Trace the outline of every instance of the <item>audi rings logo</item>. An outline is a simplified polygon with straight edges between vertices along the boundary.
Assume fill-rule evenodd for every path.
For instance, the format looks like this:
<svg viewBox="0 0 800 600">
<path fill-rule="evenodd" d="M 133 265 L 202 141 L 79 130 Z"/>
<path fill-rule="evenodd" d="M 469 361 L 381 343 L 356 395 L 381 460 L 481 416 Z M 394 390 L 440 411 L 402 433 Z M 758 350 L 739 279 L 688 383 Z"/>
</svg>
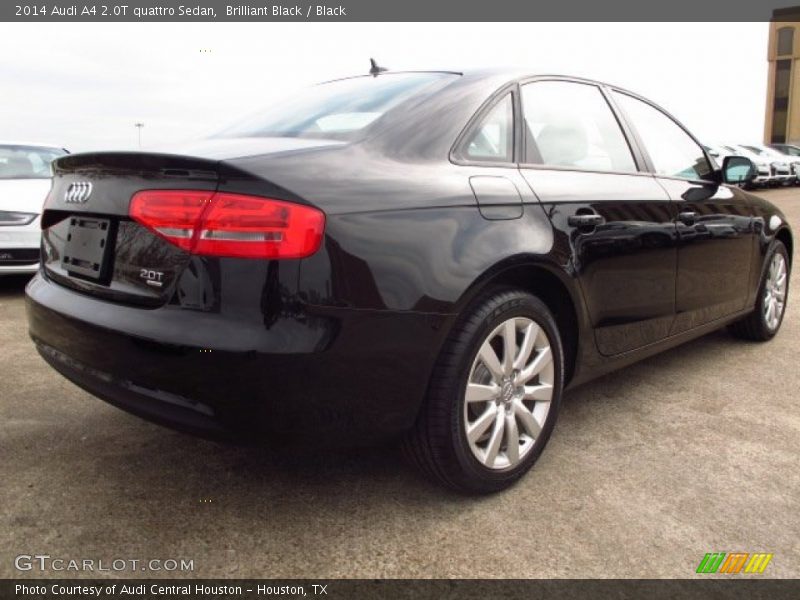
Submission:
<svg viewBox="0 0 800 600">
<path fill-rule="evenodd" d="M 65 203 L 82 204 L 88 200 L 92 192 L 93 187 L 91 182 L 75 182 L 70 184 L 64 196 Z"/>
</svg>

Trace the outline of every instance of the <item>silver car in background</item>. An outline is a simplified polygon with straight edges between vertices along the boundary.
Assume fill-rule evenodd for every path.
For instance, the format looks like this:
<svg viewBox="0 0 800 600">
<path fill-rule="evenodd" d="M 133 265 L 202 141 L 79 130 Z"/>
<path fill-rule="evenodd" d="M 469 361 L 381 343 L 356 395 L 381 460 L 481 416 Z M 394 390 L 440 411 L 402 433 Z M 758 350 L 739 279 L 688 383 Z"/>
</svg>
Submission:
<svg viewBox="0 0 800 600">
<path fill-rule="evenodd" d="M 38 270 L 40 259 L 40 217 L 43 204 L 51 186 L 51 161 L 69 152 L 59 146 L 0 141 L 0 274 L 32 274 Z"/>
</svg>

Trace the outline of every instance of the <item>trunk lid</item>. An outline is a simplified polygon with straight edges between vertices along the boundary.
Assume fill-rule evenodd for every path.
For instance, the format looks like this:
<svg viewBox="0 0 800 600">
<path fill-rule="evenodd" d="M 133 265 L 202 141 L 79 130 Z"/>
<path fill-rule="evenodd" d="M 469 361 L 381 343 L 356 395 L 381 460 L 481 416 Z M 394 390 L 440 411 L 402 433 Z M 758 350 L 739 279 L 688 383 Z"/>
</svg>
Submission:
<svg viewBox="0 0 800 600">
<path fill-rule="evenodd" d="M 130 199 L 135 192 L 146 189 L 217 190 L 221 175 L 225 171 L 218 161 L 200 158 L 141 153 L 93 153 L 67 156 L 54 162 L 53 186 L 46 202 L 42 218 L 43 240 L 43 264 L 46 275 L 58 283 L 86 293 L 114 301 L 149 306 L 158 306 L 168 301 L 192 259 L 190 254 L 161 238 L 128 217 Z"/>
<path fill-rule="evenodd" d="M 145 190 L 199 190 L 238 193 L 304 204 L 308 202 L 264 177 L 245 170 L 247 162 L 235 160 L 256 157 L 272 160 L 338 148 L 343 142 L 321 139 L 271 138 L 218 139 L 190 143 L 164 152 L 117 152 L 73 154 L 55 160 L 53 184 L 42 215 L 44 273 L 54 281 L 80 291 L 113 301 L 155 307 L 170 301 L 176 293 L 184 307 L 189 297 L 202 306 L 209 283 L 203 274 L 214 271 L 213 260 L 193 255 L 162 238 L 129 217 L 130 203 L 134 193 Z M 276 160 L 272 173 L 280 171 L 280 161 Z"/>
</svg>

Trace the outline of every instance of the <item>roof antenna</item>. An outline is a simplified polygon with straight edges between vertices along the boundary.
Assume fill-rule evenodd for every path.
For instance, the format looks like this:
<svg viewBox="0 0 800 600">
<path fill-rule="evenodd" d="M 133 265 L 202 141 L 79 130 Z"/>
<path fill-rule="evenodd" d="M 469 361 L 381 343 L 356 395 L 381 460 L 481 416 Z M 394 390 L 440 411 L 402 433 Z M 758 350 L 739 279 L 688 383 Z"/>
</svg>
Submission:
<svg viewBox="0 0 800 600">
<path fill-rule="evenodd" d="M 381 73 L 386 71 L 389 69 L 382 67 L 378 66 L 374 58 L 370 58 L 371 67 L 369 73 L 371 76 L 376 77 Z"/>
</svg>

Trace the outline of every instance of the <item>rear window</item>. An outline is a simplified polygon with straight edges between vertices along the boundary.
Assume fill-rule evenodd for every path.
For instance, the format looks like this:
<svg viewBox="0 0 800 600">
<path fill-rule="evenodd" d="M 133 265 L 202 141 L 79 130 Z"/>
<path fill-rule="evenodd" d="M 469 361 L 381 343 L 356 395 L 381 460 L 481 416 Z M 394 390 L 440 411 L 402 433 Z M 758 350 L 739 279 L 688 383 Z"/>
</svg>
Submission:
<svg viewBox="0 0 800 600">
<path fill-rule="evenodd" d="M 51 163 L 54 159 L 65 154 L 64 150 L 53 148 L 47 148 L 32 146 L 10 145 L 0 145 L 0 179 L 44 179 L 52 177 Z"/>
<path fill-rule="evenodd" d="M 216 137 L 315 137 L 347 140 L 353 138 L 370 125 L 404 101 L 427 94 L 443 86 L 458 75 L 448 73 L 400 73 L 396 74 L 383 74 L 377 77 L 367 76 L 341 80 L 320 84 L 304 90 L 267 109 L 252 116 L 220 132 Z"/>
</svg>

